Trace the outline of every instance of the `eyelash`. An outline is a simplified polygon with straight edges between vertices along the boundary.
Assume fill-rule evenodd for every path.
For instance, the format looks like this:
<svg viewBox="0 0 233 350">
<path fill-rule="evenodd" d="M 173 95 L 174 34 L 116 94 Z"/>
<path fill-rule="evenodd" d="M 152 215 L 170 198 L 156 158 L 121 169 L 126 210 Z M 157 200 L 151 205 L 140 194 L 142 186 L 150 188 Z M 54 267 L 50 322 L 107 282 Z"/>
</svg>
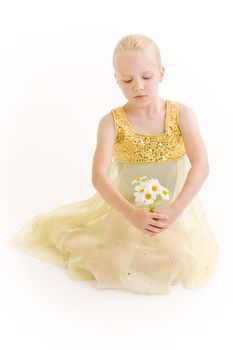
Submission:
<svg viewBox="0 0 233 350">
<path fill-rule="evenodd" d="M 128 80 L 130 81 L 124 81 L 125 83 L 129 83 L 133 80 Z M 151 79 L 151 77 L 146 77 L 148 78 L 143 78 L 146 79 Z"/>
</svg>

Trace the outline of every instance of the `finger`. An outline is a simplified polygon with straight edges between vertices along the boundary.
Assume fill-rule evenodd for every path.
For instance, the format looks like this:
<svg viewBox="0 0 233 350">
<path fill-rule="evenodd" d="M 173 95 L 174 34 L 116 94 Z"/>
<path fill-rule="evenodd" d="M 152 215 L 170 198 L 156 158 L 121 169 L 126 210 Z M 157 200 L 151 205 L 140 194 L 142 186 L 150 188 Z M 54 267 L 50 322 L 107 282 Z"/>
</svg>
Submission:
<svg viewBox="0 0 233 350">
<path fill-rule="evenodd" d="M 143 233 L 146 235 L 151 237 L 157 235 L 155 234 L 159 234 L 158 233 L 150 231 L 145 229 L 144 231 L 143 229 Z"/>
<path fill-rule="evenodd" d="M 166 226 L 168 221 L 166 220 L 152 218 L 152 219 L 147 223 L 156 227 L 159 226 L 157 227 L 162 227 Z"/>
<path fill-rule="evenodd" d="M 151 232 L 150 235 L 150 236 L 154 236 L 160 233 L 161 232 L 163 231 L 160 229 L 155 232 Z"/>
<path fill-rule="evenodd" d="M 151 235 L 153 232 L 152 228 L 146 228 L 142 231 L 148 235 Z"/>
<path fill-rule="evenodd" d="M 156 212 L 151 215 L 153 217 L 151 218 L 158 219 L 156 218 L 161 219 L 168 219 L 168 215 L 166 214 Z"/>
<path fill-rule="evenodd" d="M 161 231 L 161 228 L 159 227 L 157 227 L 150 225 L 146 227 L 146 231 L 147 230 L 153 233 L 157 233 Z"/>
<path fill-rule="evenodd" d="M 151 236 L 152 233 L 151 232 L 146 230 L 145 228 L 143 231 L 142 229 L 143 234 L 148 235 L 146 236 Z"/>
<path fill-rule="evenodd" d="M 168 225 L 166 223 L 158 221 L 159 220 L 155 220 L 149 224 L 151 226 L 160 228 L 164 228 Z"/>
</svg>

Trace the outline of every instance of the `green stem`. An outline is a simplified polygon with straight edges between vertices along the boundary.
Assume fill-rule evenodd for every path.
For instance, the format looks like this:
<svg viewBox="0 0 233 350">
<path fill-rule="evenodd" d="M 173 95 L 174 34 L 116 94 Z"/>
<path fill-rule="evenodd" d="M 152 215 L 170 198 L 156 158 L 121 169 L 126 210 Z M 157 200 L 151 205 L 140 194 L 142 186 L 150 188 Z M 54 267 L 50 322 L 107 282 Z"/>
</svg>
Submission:
<svg viewBox="0 0 233 350">
<path fill-rule="evenodd" d="M 154 203 L 150 204 L 149 206 L 150 212 L 155 212 L 155 200 Z"/>
<path fill-rule="evenodd" d="M 153 207 L 153 212 L 157 211 L 156 210 L 156 202 L 154 200 Z"/>
</svg>

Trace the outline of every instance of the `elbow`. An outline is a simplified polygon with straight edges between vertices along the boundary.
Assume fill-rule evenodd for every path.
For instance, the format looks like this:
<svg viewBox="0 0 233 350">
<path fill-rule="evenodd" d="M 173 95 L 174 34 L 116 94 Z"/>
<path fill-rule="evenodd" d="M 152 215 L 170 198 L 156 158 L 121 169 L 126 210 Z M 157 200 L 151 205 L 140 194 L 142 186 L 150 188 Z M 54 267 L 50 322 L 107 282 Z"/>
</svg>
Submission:
<svg viewBox="0 0 233 350">
<path fill-rule="evenodd" d="M 96 188 L 97 181 L 98 177 L 96 174 L 92 174 L 92 185 Z"/>
<path fill-rule="evenodd" d="M 196 164 L 194 164 L 191 166 L 194 170 L 195 168 L 197 172 L 204 180 L 208 177 L 210 171 L 209 166 L 209 164 L 207 163 L 200 163 Z"/>
<path fill-rule="evenodd" d="M 100 179 L 104 177 L 104 173 L 100 172 L 93 172 L 92 175 L 92 185 L 96 188 L 99 182 L 99 178 Z"/>
</svg>

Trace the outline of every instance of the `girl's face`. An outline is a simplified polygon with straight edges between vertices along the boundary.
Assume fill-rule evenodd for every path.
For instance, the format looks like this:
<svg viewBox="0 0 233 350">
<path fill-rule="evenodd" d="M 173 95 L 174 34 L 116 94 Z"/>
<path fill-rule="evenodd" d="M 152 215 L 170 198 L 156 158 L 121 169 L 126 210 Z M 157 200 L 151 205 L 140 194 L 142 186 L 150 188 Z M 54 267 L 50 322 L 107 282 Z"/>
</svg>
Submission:
<svg viewBox="0 0 233 350">
<path fill-rule="evenodd" d="M 129 51 L 118 54 L 116 58 L 115 71 L 114 75 L 116 79 L 118 84 L 127 100 L 132 103 L 138 106 L 142 105 L 146 105 L 152 102 L 153 99 L 158 96 L 158 88 L 159 82 L 161 82 L 163 77 L 164 71 L 163 67 L 160 68 L 159 65 L 152 53 L 148 51 L 138 51 Z M 144 95 L 144 97 L 138 98 L 135 97 L 139 95 Z"/>
</svg>

